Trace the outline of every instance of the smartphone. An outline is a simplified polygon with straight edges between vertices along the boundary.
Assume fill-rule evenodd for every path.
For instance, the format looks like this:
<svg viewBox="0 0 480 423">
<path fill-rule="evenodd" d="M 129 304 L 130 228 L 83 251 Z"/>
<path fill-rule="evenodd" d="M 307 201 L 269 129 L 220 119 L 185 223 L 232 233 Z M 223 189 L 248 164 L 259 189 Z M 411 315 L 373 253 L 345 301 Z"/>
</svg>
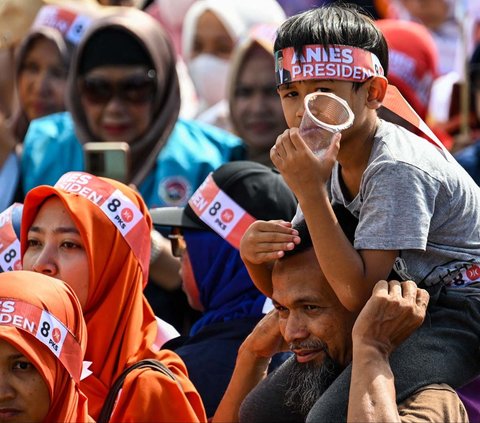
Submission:
<svg viewBox="0 0 480 423">
<path fill-rule="evenodd" d="M 85 164 L 85 171 L 96 176 L 107 177 L 128 184 L 130 181 L 130 148 L 127 142 L 88 142 L 83 145 Z"/>
</svg>

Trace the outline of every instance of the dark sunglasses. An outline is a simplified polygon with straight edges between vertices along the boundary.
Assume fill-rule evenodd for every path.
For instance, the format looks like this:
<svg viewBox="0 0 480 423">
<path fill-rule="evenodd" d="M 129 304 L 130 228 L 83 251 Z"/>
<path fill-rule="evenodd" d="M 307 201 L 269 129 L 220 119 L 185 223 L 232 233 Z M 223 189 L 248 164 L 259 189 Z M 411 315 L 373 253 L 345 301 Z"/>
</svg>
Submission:
<svg viewBox="0 0 480 423">
<path fill-rule="evenodd" d="M 80 92 L 90 103 L 104 104 L 108 103 L 114 96 L 126 102 L 134 104 L 143 104 L 152 100 L 154 96 L 156 88 L 156 74 L 154 70 L 149 70 L 145 75 L 134 75 L 118 81 L 113 82 L 105 78 L 93 76 L 86 76 L 80 82 Z"/>
<path fill-rule="evenodd" d="M 173 228 L 171 232 L 168 236 L 171 242 L 171 248 L 172 254 L 174 257 L 181 258 L 186 250 L 186 243 L 180 228 Z"/>
</svg>

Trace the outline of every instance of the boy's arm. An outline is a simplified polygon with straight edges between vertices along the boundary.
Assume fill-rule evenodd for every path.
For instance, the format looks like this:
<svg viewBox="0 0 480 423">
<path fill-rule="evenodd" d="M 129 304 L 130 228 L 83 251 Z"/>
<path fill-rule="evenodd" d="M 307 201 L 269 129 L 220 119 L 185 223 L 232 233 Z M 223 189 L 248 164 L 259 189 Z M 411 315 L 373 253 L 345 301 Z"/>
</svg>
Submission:
<svg viewBox="0 0 480 423">
<path fill-rule="evenodd" d="M 317 258 L 323 273 L 342 304 L 348 309 L 355 312 L 361 310 L 368 299 L 376 282 L 387 278 L 398 255 L 398 250 L 356 250 L 344 233 L 334 213 L 325 187 L 320 187 L 315 191 L 311 191 L 299 199 L 312 240 Z"/>
<path fill-rule="evenodd" d="M 339 147 L 339 140 L 333 143 L 320 160 L 316 158 L 300 137 L 297 129 L 292 129 L 278 137 L 277 143 L 271 153 L 272 160 L 299 201 L 311 236 L 317 258 L 321 268 L 332 288 L 343 305 L 351 311 L 360 311 L 370 296 L 374 285 L 379 280 L 387 278 L 398 255 L 398 250 L 369 250 L 357 251 L 345 235 L 336 217 L 330 202 L 326 185 L 336 159 Z"/>
<path fill-rule="evenodd" d="M 238 422 L 239 418 L 239 410 L 243 401 L 253 388 L 266 377 L 269 364 L 272 356 L 279 352 L 287 349 L 279 330 L 278 319 L 278 311 L 272 310 L 259 322 L 252 332 L 241 345 L 238 353 L 235 368 L 229 384 L 212 420 L 213 423 Z"/>
<path fill-rule="evenodd" d="M 352 369 L 347 422 L 400 422 L 395 395 L 394 376 L 390 367 L 389 358 L 391 352 L 417 328 L 421 325 L 424 319 L 429 298 L 428 293 L 422 289 L 418 289 L 415 283 L 411 281 L 400 283 L 396 281 L 380 281 L 375 285 L 372 296 L 368 301 L 356 320 L 352 333 L 353 350 Z"/>
<path fill-rule="evenodd" d="M 252 280 L 258 289 L 266 296 L 271 296 L 272 292 L 271 275 L 272 263 L 277 259 L 283 256 L 285 251 L 293 249 L 295 244 L 299 243 L 298 231 L 292 229 L 291 222 L 278 220 L 266 221 L 259 220 L 250 225 L 241 240 L 240 247 L 240 255 L 245 265 Z"/>
</svg>

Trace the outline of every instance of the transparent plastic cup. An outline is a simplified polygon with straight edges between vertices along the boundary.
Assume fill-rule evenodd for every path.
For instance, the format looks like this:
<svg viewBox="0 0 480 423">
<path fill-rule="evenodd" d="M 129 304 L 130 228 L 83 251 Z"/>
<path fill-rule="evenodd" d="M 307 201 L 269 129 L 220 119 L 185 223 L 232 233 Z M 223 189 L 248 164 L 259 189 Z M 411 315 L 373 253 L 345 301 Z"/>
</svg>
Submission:
<svg viewBox="0 0 480 423">
<path fill-rule="evenodd" d="M 346 101 L 331 93 L 319 92 L 315 92 L 307 95 L 304 100 L 305 111 L 299 129 L 300 135 L 315 155 L 320 156 L 330 145 L 337 135 L 335 135 L 350 127 L 353 123 L 354 115 Z"/>
</svg>

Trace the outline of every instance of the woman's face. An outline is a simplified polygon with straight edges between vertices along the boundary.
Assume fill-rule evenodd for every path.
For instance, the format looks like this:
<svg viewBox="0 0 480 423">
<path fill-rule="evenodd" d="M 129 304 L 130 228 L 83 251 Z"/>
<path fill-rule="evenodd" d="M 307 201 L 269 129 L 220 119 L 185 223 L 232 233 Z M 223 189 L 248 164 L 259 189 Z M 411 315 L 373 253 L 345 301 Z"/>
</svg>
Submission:
<svg viewBox="0 0 480 423">
<path fill-rule="evenodd" d="M 0 338 L 0 422 L 25 422 L 38 423 L 43 422 L 48 413 L 50 406 L 49 388 L 38 371 L 26 357 L 9 343 Z"/>
<path fill-rule="evenodd" d="M 47 275 L 61 280 L 68 284 L 76 294 L 83 309 L 87 303 L 89 284 L 89 261 L 80 234 L 64 205 L 58 197 L 51 197 L 43 204 L 28 231 L 28 245 L 23 258 L 23 268 Z"/>
<path fill-rule="evenodd" d="M 213 12 L 206 10 L 199 18 L 197 22 L 197 26 L 194 37 L 192 52 L 192 58 L 193 58 L 201 54 L 208 54 L 219 57 L 227 60 L 230 56 L 234 46 L 234 42 L 223 24 Z"/>
<path fill-rule="evenodd" d="M 153 103 L 156 87 L 156 79 L 155 72 L 144 66 L 102 66 L 92 70 L 80 78 L 79 85 L 80 99 L 90 131 L 96 139 L 91 141 L 118 141 L 132 143 L 146 133 L 152 123 Z"/>
<path fill-rule="evenodd" d="M 20 69 L 18 80 L 18 91 L 20 104 L 29 120 L 65 110 L 65 105 L 66 77 L 67 71 L 61 57 L 57 47 L 52 41 L 42 37 L 32 42 L 23 59 Z"/>
<path fill-rule="evenodd" d="M 283 114 L 282 105 L 276 90 L 273 56 L 260 47 L 255 47 L 248 53 L 239 72 L 234 91 L 234 97 L 232 103 L 232 116 L 239 134 L 250 148 L 254 150 L 268 150 L 275 144 L 276 138 L 288 127 Z"/>
</svg>

